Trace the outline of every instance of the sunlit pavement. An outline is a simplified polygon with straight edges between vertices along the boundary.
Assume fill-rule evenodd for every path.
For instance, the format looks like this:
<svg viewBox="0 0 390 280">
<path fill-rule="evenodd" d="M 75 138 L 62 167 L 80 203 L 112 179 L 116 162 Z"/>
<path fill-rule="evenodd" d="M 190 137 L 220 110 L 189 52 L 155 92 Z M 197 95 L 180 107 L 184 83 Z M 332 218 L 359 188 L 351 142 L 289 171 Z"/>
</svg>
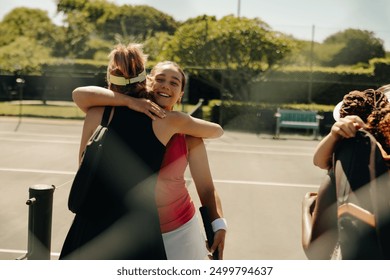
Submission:
<svg viewBox="0 0 390 280">
<path fill-rule="evenodd" d="M 281 135 L 281 140 L 274 140 L 271 135 L 225 131 L 224 136 L 219 139 L 206 141 L 210 165 L 216 187 L 222 199 L 224 213 L 229 226 L 224 257 L 228 259 L 271 259 L 275 260 L 294 259 L 306 259 L 301 247 L 301 200 L 306 192 L 316 190 L 325 172 L 313 166 L 312 155 L 318 142 L 310 136 L 294 135 Z M 67 209 L 67 199 L 70 187 L 77 165 L 79 143 L 82 127 L 82 121 L 70 120 L 49 120 L 45 119 L 0 117 L 0 146 L 1 202 L 0 259 L 14 259 L 25 254 L 27 246 L 28 208 L 26 204 L 29 193 L 29 187 L 38 184 L 55 185 L 53 208 L 52 235 L 52 259 L 57 259 L 67 231 L 74 215 Z M 186 176 L 189 182 L 189 189 L 198 208 L 200 204 L 189 171 Z"/>
</svg>

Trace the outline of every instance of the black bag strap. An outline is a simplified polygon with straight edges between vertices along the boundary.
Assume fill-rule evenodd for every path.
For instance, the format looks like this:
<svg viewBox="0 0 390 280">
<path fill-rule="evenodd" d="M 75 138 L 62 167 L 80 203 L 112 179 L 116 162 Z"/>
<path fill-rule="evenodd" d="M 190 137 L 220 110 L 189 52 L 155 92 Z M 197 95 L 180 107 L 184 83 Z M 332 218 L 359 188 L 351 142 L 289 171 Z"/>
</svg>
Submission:
<svg viewBox="0 0 390 280">
<path fill-rule="evenodd" d="M 101 123 L 102 126 L 107 126 L 108 124 L 108 122 L 112 108 L 112 106 L 106 106 L 104 110 L 104 111 Z"/>
<path fill-rule="evenodd" d="M 340 150 L 336 152 L 336 157 L 344 163 L 345 175 L 350 183 L 350 186 L 361 203 L 370 204 L 363 207 L 374 214 L 376 227 L 375 228 L 382 255 L 384 259 L 390 259 L 390 241 L 388 237 L 390 234 L 390 174 L 387 166 L 376 143 L 375 138 L 368 132 L 361 130 L 357 132 L 356 137 L 348 139 L 344 139 L 345 144 L 340 146 Z M 340 188 L 342 192 L 338 192 L 338 200 L 349 200 L 350 190 Z M 360 186 L 367 188 L 361 188 L 361 192 L 356 192 Z M 358 182 L 353 179 L 358 178 L 363 181 Z M 340 194 L 347 194 L 342 198 Z M 335 188 L 339 190 L 340 184 Z M 353 159 L 348 161 L 348 157 Z M 351 177 L 352 173 L 356 176 Z"/>
<path fill-rule="evenodd" d="M 334 158 L 334 162 L 333 166 L 336 179 L 336 186 L 338 205 L 350 202 L 355 203 L 359 202 L 366 209 L 372 213 L 373 211 L 371 201 L 366 199 L 370 197 L 369 190 L 373 179 L 370 168 L 370 158 L 372 151 L 372 144 L 369 137 L 366 136 L 366 132 L 362 131 L 358 131 L 355 137 L 342 140 L 339 144 L 335 151 Z"/>
<path fill-rule="evenodd" d="M 376 144 L 376 140 L 371 134 L 367 133 L 367 134 L 371 139 L 372 145 L 372 149 L 370 161 L 371 176 L 375 179 L 372 180 L 372 188 L 371 197 L 373 202 L 376 224 L 377 236 L 384 259 L 390 259 L 390 241 L 388 237 L 390 233 L 390 207 L 389 203 L 390 195 L 390 177 L 388 168 L 386 163 L 382 156 L 380 151 Z"/>
</svg>

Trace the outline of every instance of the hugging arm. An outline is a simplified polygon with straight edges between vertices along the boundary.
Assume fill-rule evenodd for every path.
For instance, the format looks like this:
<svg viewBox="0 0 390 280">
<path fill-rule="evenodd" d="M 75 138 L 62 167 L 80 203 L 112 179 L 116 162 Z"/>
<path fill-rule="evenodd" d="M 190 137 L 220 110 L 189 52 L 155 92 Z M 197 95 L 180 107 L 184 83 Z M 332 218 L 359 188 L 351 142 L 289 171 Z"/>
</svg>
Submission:
<svg viewBox="0 0 390 280">
<path fill-rule="evenodd" d="M 150 100 L 142 98 L 136 98 L 107 89 L 102 87 L 94 86 L 85 86 L 76 88 L 72 93 L 73 100 L 76 104 L 83 112 L 87 112 L 89 108 L 93 107 L 106 106 L 125 106 L 131 109 L 139 112 L 144 113 L 154 120 L 156 117 L 165 117 L 165 111 L 159 106 L 155 103 Z"/>
<path fill-rule="evenodd" d="M 313 158 L 313 164 L 323 169 L 329 169 L 331 166 L 332 155 L 337 144 L 341 139 L 346 138 L 350 138 L 355 136 L 358 129 L 366 127 L 361 118 L 357 116 L 346 116 L 345 118 L 341 118 L 332 125 L 331 131 L 325 138 L 321 140 L 315 151 Z"/>
<path fill-rule="evenodd" d="M 172 135 L 176 133 L 180 133 L 196 137 L 205 138 L 217 138 L 222 136 L 224 132 L 222 128 L 219 124 L 211 122 L 196 118 L 181 112 L 173 111 L 167 113 L 167 123 L 170 127 L 170 128 L 174 130 Z"/>
<path fill-rule="evenodd" d="M 308 259 L 325 260 L 330 258 L 337 243 L 338 237 L 337 218 L 336 192 L 333 171 L 329 171 L 322 182 L 317 194 L 308 192 L 302 206 L 302 245 L 305 253 Z"/>
<path fill-rule="evenodd" d="M 215 221 L 216 219 L 223 218 L 223 213 L 220 198 L 216 190 L 213 182 L 208 160 L 207 154 L 203 139 L 189 136 L 186 136 L 189 152 L 188 158 L 190 171 L 198 193 L 202 206 L 206 206 L 208 209 L 211 221 Z M 210 249 L 211 254 L 218 248 L 219 258 L 222 261 L 225 242 L 226 229 L 220 229 L 215 232 L 214 238 L 214 242 Z"/>
</svg>

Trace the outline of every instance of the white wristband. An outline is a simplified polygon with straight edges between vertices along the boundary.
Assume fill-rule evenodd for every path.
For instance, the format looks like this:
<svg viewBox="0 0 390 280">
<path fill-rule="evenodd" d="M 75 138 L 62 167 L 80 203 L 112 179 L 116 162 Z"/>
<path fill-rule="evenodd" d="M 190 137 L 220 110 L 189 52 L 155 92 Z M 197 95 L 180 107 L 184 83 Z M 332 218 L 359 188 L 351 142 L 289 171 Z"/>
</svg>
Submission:
<svg viewBox="0 0 390 280">
<path fill-rule="evenodd" d="M 214 220 L 211 224 L 212 226 L 213 232 L 217 232 L 217 231 L 222 229 L 226 231 L 227 229 L 227 223 L 225 218 L 218 218 Z"/>
</svg>

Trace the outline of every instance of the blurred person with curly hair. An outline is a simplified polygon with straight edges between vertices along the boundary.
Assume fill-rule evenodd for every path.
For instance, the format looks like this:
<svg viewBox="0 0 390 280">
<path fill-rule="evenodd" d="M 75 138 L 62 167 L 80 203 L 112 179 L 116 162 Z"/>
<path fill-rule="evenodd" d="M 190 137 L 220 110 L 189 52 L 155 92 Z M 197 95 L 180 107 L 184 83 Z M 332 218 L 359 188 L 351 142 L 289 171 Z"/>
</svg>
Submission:
<svg viewBox="0 0 390 280">
<path fill-rule="evenodd" d="M 386 156 L 390 151 L 390 130 L 389 126 L 390 122 L 390 108 L 388 99 L 386 95 L 390 93 L 390 85 L 386 85 L 376 90 L 370 89 L 363 91 L 352 91 L 345 95 L 342 102 L 337 105 L 334 110 L 334 117 L 336 121 L 332 127 L 331 131 L 318 145 L 313 158 L 314 164 L 319 167 L 328 171 L 321 184 L 317 192 L 308 192 L 303 200 L 302 207 L 302 245 L 305 253 L 308 259 L 338 259 L 340 255 L 339 247 L 336 246 L 339 237 L 338 235 L 337 212 L 337 204 L 336 181 L 334 171 L 332 167 L 332 158 L 338 144 L 342 139 L 354 137 L 359 129 L 363 128 L 372 133 L 379 143 L 378 146 L 383 146 L 382 155 L 386 160 Z"/>
<path fill-rule="evenodd" d="M 366 130 L 370 132 L 375 138 L 380 149 L 381 153 L 383 157 L 386 161 L 389 166 L 390 164 L 390 107 L 387 107 L 380 110 L 375 111 L 368 117 Z"/>
<path fill-rule="evenodd" d="M 329 134 L 323 138 L 317 147 L 313 157 L 313 161 L 314 165 L 327 170 L 331 168 L 332 156 L 334 150 L 337 144 L 341 139 L 354 137 L 358 129 L 362 128 L 366 128 L 366 123 L 368 118 L 371 114 L 373 112 L 389 106 L 389 101 L 386 94 L 390 94 L 390 85 L 386 85 L 376 90 L 372 89 L 361 91 L 354 90 L 345 95 L 343 99 L 335 108 L 333 114 L 336 121 L 333 125 Z"/>
</svg>

